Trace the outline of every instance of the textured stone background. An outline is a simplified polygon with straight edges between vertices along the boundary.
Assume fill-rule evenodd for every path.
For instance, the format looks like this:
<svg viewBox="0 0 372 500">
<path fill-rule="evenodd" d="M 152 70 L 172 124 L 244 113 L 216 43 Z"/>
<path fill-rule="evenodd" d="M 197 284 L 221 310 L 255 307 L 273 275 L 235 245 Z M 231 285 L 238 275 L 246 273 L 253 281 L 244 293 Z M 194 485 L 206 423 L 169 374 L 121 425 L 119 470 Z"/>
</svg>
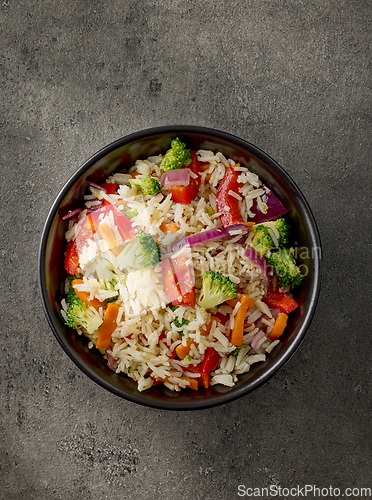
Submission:
<svg viewBox="0 0 372 500">
<path fill-rule="evenodd" d="M 369 0 L 273 0 L 111 1 L 3 0 L 1 6 L 1 181 L 1 333 L 0 498 L 5 500 L 152 499 L 217 500 L 238 498 L 238 484 L 254 487 L 310 485 L 321 487 L 371 487 L 371 227 L 370 221 L 371 159 L 371 4 Z M 288 171 L 308 199 L 319 226 L 324 249 L 324 272 L 321 299 L 313 322 L 299 351 L 275 377 L 254 393 L 228 405 L 199 412 L 164 412 L 137 406 L 106 392 L 81 373 L 59 347 L 44 317 L 37 286 L 37 255 L 41 230 L 53 200 L 70 175 L 97 150 L 116 139 L 140 129 L 169 124 L 199 124 L 239 135 L 266 151 Z"/>
</svg>

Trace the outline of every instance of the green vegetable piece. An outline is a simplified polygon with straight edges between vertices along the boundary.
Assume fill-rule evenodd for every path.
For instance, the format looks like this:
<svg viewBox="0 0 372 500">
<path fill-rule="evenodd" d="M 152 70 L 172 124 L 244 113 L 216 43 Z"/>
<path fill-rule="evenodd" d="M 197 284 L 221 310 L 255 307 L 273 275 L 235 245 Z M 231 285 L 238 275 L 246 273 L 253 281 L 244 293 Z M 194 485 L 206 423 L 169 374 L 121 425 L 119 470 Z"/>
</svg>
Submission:
<svg viewBox="0 0 372 500">
<path fill-rule="evenodd" d="M 142 191 L 142 194 L 147 195 L 155 195 L 160 191 L 163 186 L 155 178 L 150 176 L 145 178 L 136 176 L 138 177 L 129 180 L 129 183 L 137 189 L 138 191 Z"/>
<path fill-rule="evenodd" d="M 140 230 L 135 237 L 135 239 L 126 246 L 123 251 L 119 254 L 118 259 L 120 266 L 138 269 L 142 269 L 148 267 L 154 267 L 160 262 L 160 250 L 157 244 L 152 238 L 150 234 L 146 233 L 142 230 Z"/>
<path fill-rule="evenodd" d="M 235 357 L 238 357 L 240 350 L 242 349 L 243 345 L 241 346 L 236 347 L 236 348 L 233 353 L 234 358 Z"/>
<path fill-rule="evenodd" d="M 128 205 L 124 205 L 120 207 L 120 211 L 127 217 L 130 219 L 137 215 L 138 215 L 138 211 L 136 209 L 128 207 Z"/>
<path fill-rule="evenodd" d="M 184 326 L 189 324 L 190 322 L 190 321 L 183 318 L 182 317 L 182 322 L 179 321 L 178 318 L 175 318 L 175 320 L 173 322 L 177 329 L 178 328 L 182 328 Z"/>
<path fill-rule="evenodd" d="M 289 239 L 291 230 L 291 226 L 283 216 L 275 221 L 272 221 L 279 233 L 278 246 L 280 247 L 284 247 L 288 245 L 289 243 Z"/>
<path fill-rule="evenodd" d="M 90 335 L 92 335 L 99 328 L 103 321 L 99 314 L 92 306 L 88 306 L 85 302 L 81 301 L 76 294 L 71 283 L 67 294 L 66 301 L 69 305 L 66 313 L 68 318 L 66 324 L 71 328 L 77 329 L 81 328 L 85 332 Z"/>
<path fill-rule="evenodd" d="M 289 285 L 298 286 L 302 281 L 303 277 L 300 273 L 300 269 L 297 267 L 295 259 L 293 255 L 295 250 L 292 248 L 289 249 L 283 248 L 275 252 L 271 252 L 268 258 L 268 264 L 272 266 L 275 271 L 277 275 L 279 284 L 281 287 L 285 287 Z"/>
<path fill-rule="evenodd" d="M 165 154 L 160 165 L 160 167 L 163 171 L 167 171 L 180 168 L 183 166 L 188 166 L 192 161 L 192 157 L 189 149 L 186 149 L 186 144 L 180 141 L 179 138 L 176 138 L 171 141 L 171 147 Z"/>
<path fill-rule="evenodd" d="M 274 244 L 268 232 L 268 229 L 263 225 L 259 225 L 252 228 L 252 233 L 253 237 L 250 244 L 256 251 L 262 258 L 273 248 Z"/>
<path fill-rule="evenodd" d="M 119 295 L 118 287 L 121 285 L 126 285 L 127 278 L 127 274 L 118 272 L 112 273 L 112 278 L 108 279 L 103 279 L 99 280 L 105 290 L 117 291 L 116 292 L 118 293 L 114 296 L 106 299 L 105 300 L 107 303 L 116 301 L 118 299 Z"/>
<path fill-rule="evenodd" d="M 219 273 L 211 271 L 207 271 L 203 277 L 201 294 L 198 302 L 200 306 L 206 309 L 210 309 L 228 300 L 237 298 L 238 292 L 238 286 L 228 278 Z"/>
</svg>

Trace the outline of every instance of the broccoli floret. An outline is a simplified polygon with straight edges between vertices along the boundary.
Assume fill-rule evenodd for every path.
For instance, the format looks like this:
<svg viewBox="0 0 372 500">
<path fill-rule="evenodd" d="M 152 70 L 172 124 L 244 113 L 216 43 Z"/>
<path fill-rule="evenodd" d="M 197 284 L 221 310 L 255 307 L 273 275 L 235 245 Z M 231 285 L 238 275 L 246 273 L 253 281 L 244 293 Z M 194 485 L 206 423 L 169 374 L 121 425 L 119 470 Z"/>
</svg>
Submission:
<svg viewBox="0 0 372 500">
<path fill-rule="evenodd" d="M 211 271 L 207 271 L 203 277 L 201 294 L 198 302 L 200 306 L 206 309 L 210 309 L 228 300 L 236 298 L 238 293 L 238 286 L 228 278 L 219 273 Z"/>
<path fill-rule="evenodd" d="M 236 348 L 233 353 L 234 358 L 235 357 L 238 357 L 239 353 L 241 349 L 247 346 L 246 344 L 242 344 L 241 346 L 236 347 Z"/>
<path fill-rule="evenodd" d="M 186 149 L 186 144 L 180 141 L 179 138 L 176 138 L 171 141 L 171 147 L 165 154 L 160 165 L 160 168 L 165 171 L 181 168 L 183 166 L 188 166 L 192 161 L 192 157 L 189 149 Z"/>
<path fill-rule="evenodd" d="M 178 328 L 182 328 L 184 326 L 189 324 L 190 322 L 190 321 L 183 318 L 182 317 L 182 322 L 179 321 L 178 318 L 175 318 L 175 320 L 173 322 L 177 329 Z"/>
<path fill-rule="evenodd" d="M 69 289 L 66 300 L 69 305 L 66 313 L 68 318 L 66 324 L 68 326 L 75 329 L 82 328 L 87 334 L 91 335 L 99 328 L 103 321 L 99 314 L 92 306 L 88 306 L 85 302 L 78 298 L 71 283 Z"/>
<path fill-rule="evenodd" d="M 72 305 L 75 301 L 80 300 L 77 296 L 77 295 L 72 285 L 72 281 L 77 278 L 74 277 L 76 276 L 70 275 L 68 275 L 67 278 L 69 282 L 69 286 L 67 294 L 66 299 L 67 304 Z"/>
<path fill-rule="evenodd" d="M 136 187 L 137 190 L 141 191 L 145 195 L 155 195 L 160 191 L 163 186 L 158 182 L 158 180 L 150 176 L 145 178 L 141 177 L 137 177 L 129 180 L 131 185 Z"/>
<path fill-rule="evenodd" d="M 288 245 L 291 228 L 290 224 L 286 221 L 286 219 L 282 217 L 282 218 L 277 219 L 276 221 L 272 221 L 279 233 L 278 246 L 280 247 L 284 247 Z"/>
<path fill-rule="evenodd" d="M 127 217 L 130 219 L 135 216 L 138 215 L 138 211 L 136 209 L 128 207 L 128 205 L 124 205 L 120 207 L 120 211 Z"/>
<path fill-rule="evenodd" d="M 137 269 L 142 269 L 148 267 L 154 267 L 160 262 L 160 251 L 158 246 L 149 233 L 145 233 L 142 229 L 136 235 L 134 240 L 127 245 L 117 258 L 118 259 L 119 267 L 127 267 Z"/>
<path fill-rule="evenodd" d="M 270 256 L 268 258 L 268 263 L 272 266 L 276 273 L 278 277 L 278 282 L 281 287 L 285 287 L 289 285 L 296 286 L 300 284 L 303 278 L 303 277 L 300 273 L 300 269 L 296 266 L 296 262 L 294 256 L 293 257 L 294 250 L 293 248 L 287 249 L 282 248 L 275 252 L 271 252 Z"/>
<path fill-rule="evenodd" d="M 127 274 L 118 272 L 119 273 L 112 273 L 112 278 L 110 279 L 103 279 L 99 280 L 105 290 L 115 291 L 116 295 L 112 297 L 105 299 L 105 302 L 113 302 L 117 300 L 119 296 L 119 292 L 118 289 L 119 285 L 126 285 L 127 278 Z"/>
<path fill-rule="evenodd" d="M 268 232 L 268 230 L 263 224 L 256 226 L 252 229 L 252 233 L 253 237 L 250 244 L 262 258 L 267 254 L 268 250 L 269 251 L 273 248 L 274 244 Z"/>
</svg>

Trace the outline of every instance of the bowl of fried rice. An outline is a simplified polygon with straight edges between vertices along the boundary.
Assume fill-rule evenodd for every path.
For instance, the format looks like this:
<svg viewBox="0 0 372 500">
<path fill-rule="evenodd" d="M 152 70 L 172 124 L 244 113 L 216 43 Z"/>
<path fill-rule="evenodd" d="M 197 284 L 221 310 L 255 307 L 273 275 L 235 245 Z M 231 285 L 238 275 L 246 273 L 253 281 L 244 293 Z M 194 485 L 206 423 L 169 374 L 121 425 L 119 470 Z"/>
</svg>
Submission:
<svg viewBox="0 0 372 500">
<path fill-rule="evenodd" d="M 133 133 L 101 149 L 81 166 L 60 191 L 48 215 L 42 235 L 39 254 L 39 286 L 46 317 L 57 340 L 76 366 L 95 382 L 120 397 L 139 404 L 160 409 L 183 410 L 201 409 L 226 403 L 245 395 L 262 385 L 286 363 L 300 345 L 314 315 L 320 290 L 321 244 L 313 214 L 301 191 L 284 169 L 265 153 L 245 140 L 224 132 L 198 126 L 164 126 Z"/>
</svg>

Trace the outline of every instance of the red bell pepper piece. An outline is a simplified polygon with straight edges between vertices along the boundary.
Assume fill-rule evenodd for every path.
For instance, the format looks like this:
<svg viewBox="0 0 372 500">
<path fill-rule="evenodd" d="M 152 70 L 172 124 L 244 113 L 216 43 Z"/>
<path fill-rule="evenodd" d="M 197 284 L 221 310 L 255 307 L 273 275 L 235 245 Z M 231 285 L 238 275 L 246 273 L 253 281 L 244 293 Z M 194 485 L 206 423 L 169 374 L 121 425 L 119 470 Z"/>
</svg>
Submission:
<svg viewBox="0 0 372 500">
<path fill-rule="evenodd" d="M 177 285 L 176 279 L 171 265 L 171 259 L 167 258 L 169 259 L 162 260 L 161 264 L 162 266 L 162 271 L 163 285 L 164 291 L 171 302 L 177 300 L 181 295 L 180 289 Z"/>
<path fill-rule="evenodd" d="M 116 208 L 112 205 L 114 209 L 114 217 L 117 228 L 122 237 L 124 241 L 136 235 L 139 231 L 139 229 L 132 225 L 129 219 Z"/>
<path fill-rule="evenodd" d="M 165 344 L 169 346 L 169 345 L 166 341 L 167 336 L 165 332 L 165 330 L 163 330 L 159 337 L 159 343 L 162 339 L 165 343 Z M 172 354 L 168 355 L 169 359 L 173 359 L 176 355 L 176 351 L 175 349 L 170 353 Z"/>
<path fill-rule="evenodd" d="M 205 353 L 204 359 L 197 365 L 189 365 L 185 370 L 200 374 L 200 377 L 197 378 L 199 384 L 206 388 L 208 388 L 210 384 L 210 372 L 216 369 L 221 358 L 218 352 L 214 348 L 208 347 Z"/>
<path fill-rule="evenodd" d="M 229 194 L 230 190 L 239 195 L 239 184 L 238 179 L 240 172 L 234 170 L 234 167 L 229 167 L 226 171 L 224 176 L 218 187 L 216 197 L 216 205 L 217 211 L 221 213 L 220 219 L 224 227 L 235 224 L 245 224 L 239 208 L 239 200 Z M 224 208 L 228 206 L 228 209 Z"/>
<path fill-rule="evenodd" d="M 220 321 L 222 325 L 225 325 L 229 319 L 229 316 L 221 314 L 221 313 L 218 312 L 213 315 L 216 316 Z"/>
<path fill-rule="evenodd" d="M 180 291 L 181 299 L 177 298 L 171 302 L 174 305 L 186 305 L 195 306 L 196 299 L 195 294 L 194 282 L 190 266 L 187 263 L 188 258 L 184 257 L 177 257 L 171 259 L 171 263 L 176 277 L 176 282 L 179 287 Z"/>
<path fill-rule="evenodd" d="M 194 199 L 198 192 L 201 180 L 201 166 L 195 151 L 191 151 L 192 161 L 187 167 L 198 177 L 196 178 L 191 177 L 190 182 L 187 186 L 170 186 L 169 190 L 172 196 L 173 201 L 184 204 L 188 204 Z"/>
<path fill-rule="evenodd" d="M 160 385 L 164 383 L 165 380 L 159 377 L 152 377 L 153 385 L 154 386 Z"/>
<path fill-rule="evenodd" d="M 97 230 L 99 223 L 99 218 L 102 213 L 108 215 L 111 210 L 113 212 L 114 220 L 118 230 L 122 237 L 124 241 L 129 239 L 137 234 L 139 230 L 131 224 L 130 220 L 123 214 L 121 213 L 119 209 L 112 204 L 105 200 L 103 200 L 102 206 L 90 214 L 92 218 L 95 230 Z"/>
<path fill-rule="evenodd" d="M 200 374 L 200 377 L 197 378 L 199 385 L 204 386 L 202 387 L 208 388 L 210 384 L 210 373 L 209 371 L 205 372 L 202 371 L 202 363 L 204 362 L 201 362 L 197 365 L 190 365 L 184 370 Z"/>
<path fill-rule="evenodd" d="M 93 239 L 93 236 L 95 232 L 94 225 L 90 213 L 88 213 L 83 221 L 82 221 L 80 229 L 75 239 L 67 244 L 66 254 L 65 261 L 65 268 L 68 273 L 74 275 L 79 265 L 79 255 L 89 239 Z"/>
<path fill-rule="evenodd" d="M 220 361 L 221 357 L 219 353 L 212 347 L 208 347 L 205 352 L 205 355 L 203 360 L 201 364 L 202 372 L 203 373 L 213 371 L 217 368 L 218 362 Z"/>
<path fill-rule="evenodd" d="M 262 299 L 269 307 L 274 308 L 280 308 L 281 311 L 285 313 L 289 313 L 298 307 L 298 303 L 289 295 L 283 292 L 277 291 L 270 288 L 267 293 Z"/>
<path fill-rule="evenodd" d="M 173 259 L 166 259 L 161 262 L 162 266 L 163 286 L 165 293 L 173 305 L 186 305 L 195 306 L 195 290 L 191 270 L 187 263 L 187 259 L 184 257 L 178 257 Z"/>
<path fill-rule="evenodd" d="M 174 301 L 172 301 L 172 305 L 176 306 L 177 305 L 181 306 L 182 305 L 186 306 L 187 305 L 194 306 L 196 301 L 195 291 L 194 289 L 184 295 L 182 295 L 182 298 Z"/>
<path fill-rule="evenodd" d="M 201 385 L 206 389 L 209 387 L 210 383 L 210 372 L 205 372 L 207 373 L 201 373 L 201 374 L 200 378 L 197 379 L 200 386 Z"/>
<path fill-rule="evenodd" d="M 101 184 L 101 188 L 105 189 L 108 195 L 113 194 L 117 191 L 117 185 L 116 183 L 112 183 L 104 182 L 105 183 Z"/>
<path fill-rule="evenodd" d="M 77 252 L 80 254 L 83 248 L 87 244 L 87 240 L 93 239 L 93 237 L 96 231 L 95 230 L 93 220 L 91 214 L 92 213 L 88 213 L 85 218 L 75 239 Z"/>
<path fill-rule="evenodd" d="M 79 265 L 79 256 L 76 245 L 76 240 L 72 240 L 74 241 L 69 241 L 67 245 L 64 267 L 68 274 L 74 275 Z"/>
</svg>

